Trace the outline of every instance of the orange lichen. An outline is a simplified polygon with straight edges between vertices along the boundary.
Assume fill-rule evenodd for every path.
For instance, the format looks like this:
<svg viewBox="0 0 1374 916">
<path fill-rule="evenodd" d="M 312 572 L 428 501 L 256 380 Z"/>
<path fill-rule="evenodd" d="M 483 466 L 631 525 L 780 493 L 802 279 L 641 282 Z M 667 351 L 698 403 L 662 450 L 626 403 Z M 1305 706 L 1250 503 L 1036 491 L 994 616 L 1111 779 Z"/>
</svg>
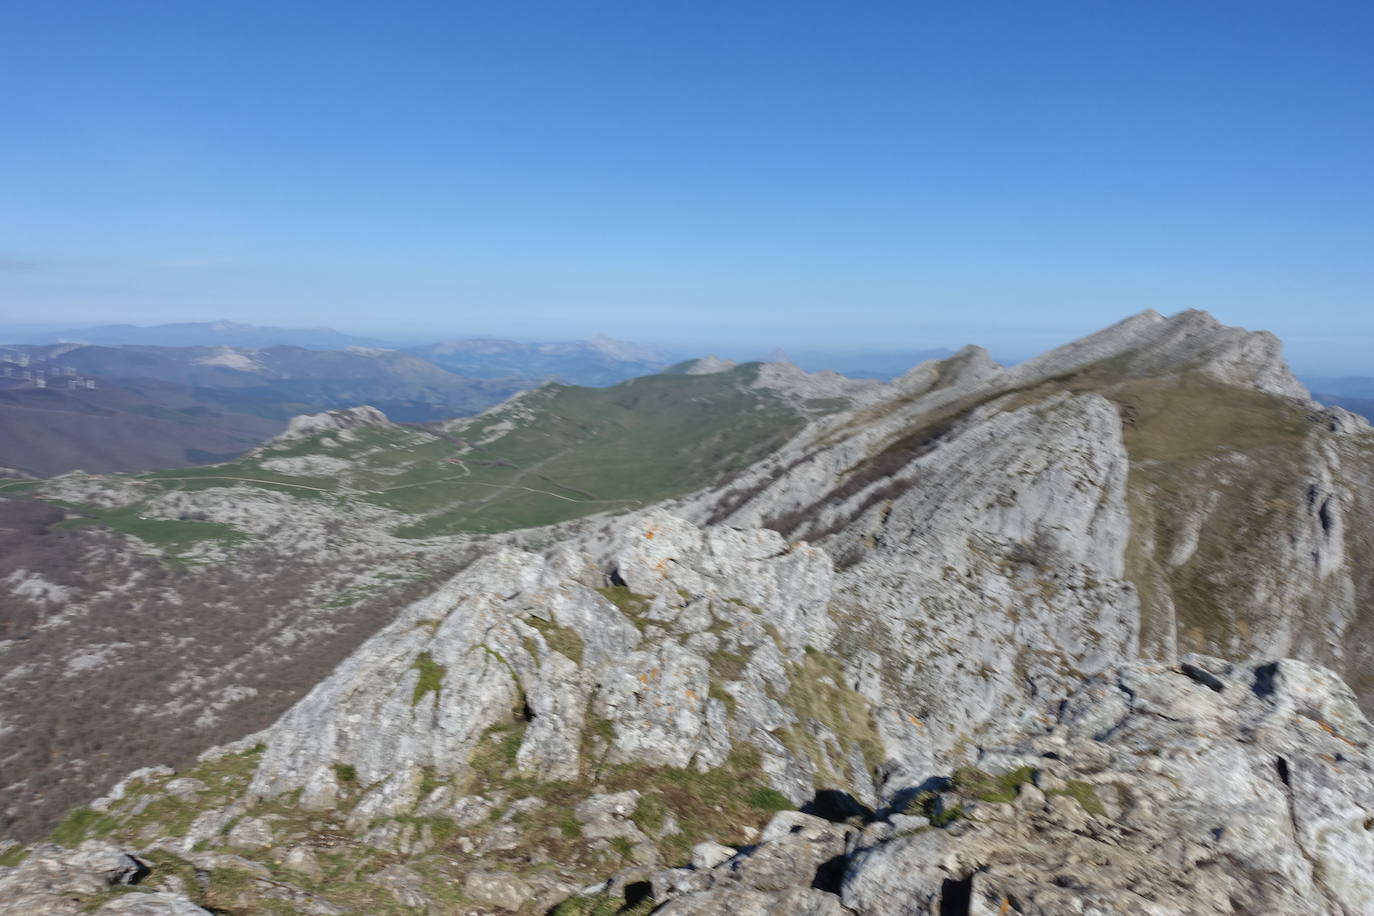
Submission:
<svg viewBox="0 0 1374 916">
<path fill-rule="evenodd" d="M 1319 727 L 1334 737 L 1354 747 L 1360 746 L 1356 742 L 1342 735 L 1332 726 L 1328 723 L 1322 720 L 1314 720 Z"/>
</svg>

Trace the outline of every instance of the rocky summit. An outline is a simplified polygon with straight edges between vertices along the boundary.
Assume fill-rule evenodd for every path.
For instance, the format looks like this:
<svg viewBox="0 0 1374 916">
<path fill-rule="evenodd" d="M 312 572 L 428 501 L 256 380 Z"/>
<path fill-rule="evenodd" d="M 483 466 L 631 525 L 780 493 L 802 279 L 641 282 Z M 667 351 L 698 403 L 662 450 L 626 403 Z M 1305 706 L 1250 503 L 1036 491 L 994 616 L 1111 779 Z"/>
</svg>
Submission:
<svg viewBox="0 0 1374 916">
<path fill-rule="evenodd" d="M 1365 914 L 1374 912 L 1374 655 L 1374 433 L 1361 417 L 1313 402 L 1282 361 L 1277 340 L 1188 311 L 1168 318 L 1149 312 L 1021 365 L 1004 369 L 975 347 L 916 367 L 890 383 L 857 383 L 774 364 L 746 376 L 800 405 L 785 442 L 694 492 L 645 505 L 633 500 L 516 537 L 418 542 L 427 554 L 460 549 L 473 561 L 390 615 L 273 723 L 178 768 L 145 766 L 67 816 L 45 842 L 0 841 L 0 914 L 731 914 Z M 322 466 L 311 436 L 366 432 L 385 421 L 363 412 L 295 422 L 277 460 Z M 195 492 L 176 497 L 219 524 L 242 506 Z M 386 535 L 355 562 L 398 562 Z M 683 368 L 689 379 L 739 371 L 718 360 Z M 92 485 L 67 478 L 63 494 Z"/>
</svg>

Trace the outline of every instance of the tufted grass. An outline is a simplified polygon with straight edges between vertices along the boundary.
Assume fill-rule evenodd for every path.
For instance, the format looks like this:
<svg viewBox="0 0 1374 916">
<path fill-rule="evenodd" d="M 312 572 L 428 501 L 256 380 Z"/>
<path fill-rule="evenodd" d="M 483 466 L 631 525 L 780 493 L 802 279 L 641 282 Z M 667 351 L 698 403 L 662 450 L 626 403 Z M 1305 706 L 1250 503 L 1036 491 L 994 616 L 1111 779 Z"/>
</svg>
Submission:
<svg viewBox="0 0 1374 916">
<path fill-rule="evenodd" d="M 534 616 L 525 618 L 524 622 L 540 632 L 549 648 L 563 655 L 575 663 L 580 665 L 583 659 L 584 643 L 581 637 L 572 628 L 560 626 L 552 622 Z"/>
<path fill-rule="evenodd" d="M 427 694 L 434 692 L 436 705 L 446 671 L 446 667 L 435 662 L 428 651 L 422 651 L 411 666 L 420 673 L 413 690 L 411 706 L 415 707 Z"/>
<path fill-rule="evenodd" d="M 1047 796 L 1060 795 L 1070 797 L 1080 805 L 1087 814 L 1105 818 L 1107 811 L 1098 797 L 1094 788 L 1091 784 L 1081 780 L 1069 779 L 1065 790 L 1053 790 L 1046 793 Z"/>
<path fill-rule="evenodd" d="M 1035 768 L 1031 766 L 1023 766 L 997 776 L 991 775 L 976 767 L 969 766 L 956 769 L 951 778 L 954 789 L 962 795 L 990 803 L 1012 803 L 1018 795 L 1020 786 L 1031 782 L 1035 773 Z"/>
</svg>

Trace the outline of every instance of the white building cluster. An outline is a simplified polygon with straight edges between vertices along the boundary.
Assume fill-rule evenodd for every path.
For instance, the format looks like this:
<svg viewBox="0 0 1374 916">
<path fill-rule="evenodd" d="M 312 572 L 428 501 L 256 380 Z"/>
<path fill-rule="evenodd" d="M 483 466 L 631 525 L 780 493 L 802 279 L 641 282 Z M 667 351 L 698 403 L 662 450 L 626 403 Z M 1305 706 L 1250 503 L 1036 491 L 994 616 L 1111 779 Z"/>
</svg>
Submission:
<svg viewBox="0 0 1374 916">
<path fill-rule="evenodd" d="M 5 387 L 63 388 L 70 390 L 93 390 L 97 388 L 96 378 L 81 375 L 75 367 L 56 365 L 45 366 L 34 365 L 29 354 L 17 351 L 0 350 L 0 378 L 15 380 L 20 384 Z"/>
</svg>

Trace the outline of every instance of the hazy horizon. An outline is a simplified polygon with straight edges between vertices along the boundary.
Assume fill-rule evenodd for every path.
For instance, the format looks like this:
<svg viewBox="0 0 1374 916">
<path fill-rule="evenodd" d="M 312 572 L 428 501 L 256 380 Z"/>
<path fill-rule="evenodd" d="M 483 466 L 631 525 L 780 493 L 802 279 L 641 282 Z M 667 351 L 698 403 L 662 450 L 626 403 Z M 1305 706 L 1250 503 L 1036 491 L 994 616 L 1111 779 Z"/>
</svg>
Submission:
<svg viewBox="0 0 1374 916">
<path fill-rule="evenodd" d="M 771 338 L 742 339 L 725 335 L 660 339 L 629 337 L 602 329 L 563 335 L 531 334 L 528 326 L 509 333 L 465 333 L 458 329 L 408 334 L 349 326 L 317 325 L 312 329 L 330 330 L 356 337 L 373 338 L 384 345 L 404 348 L 457 339 L 500 339 L 531 343 L 585 340 L 601 335 L 623 342 L 660 349 L 672 357 L 697 357 L 713 355 L 736 360 L 759 359 L 780 348 L 791 357 L 822 354 L 852 357 L 867 355 L 879 358 L 901 353 L 940 350 L 954 351 L 969 344 L 985 348 L 998 363 L 1010 366 L 1108 326 L 1103 325 L 1076 332 L 1068 329 L 998 328 L 984 339 L 943 337 L 933 332 L 915 340 L 876 342 L 872 344 L 816 341 L 795 337 L 790 345 L 781 334 Z M 1334 361 L 1322 354 L 1337 337 L 1313 334 L 1298 338 L 1297 346 L 1280 335 L 1286 357 L 1297 374 L 1310 377 L 1374 376 L 1374 360 Z M 66 340 L 61 334 L 104 325 L 130 325 L 145 327 L 184 322 L 146 322 L 116 320 L 100 322 L 0 324 L 0 338 L 6 331 L 25 329 L 50 336 L 53 343 Z M 221 317 L 210 321 L 252 325 L 236 319 Z M 311 329 L 288 325 L 269 325 L 291 330 Z M 0 339 L 0 345 L 19 342 Z"/>
<path fill-rule="evenodd" d="M 224 319 L 412 339 L 478 335 L 562 340 L 596 334 L 694 347 L 734 341 L 750 346 L 928 349 L 974 343 L 1018 359 L 1144 310 L 1207 309 L 1225 323 L 1277 332 L 1302 371 L 1374 373 L 1374 179 L 1374 60 L 1367 52 L 1374 8 L 1269 3 L 1000 5 L 929 9 L 888 2 L 856 9 L 809 3 L 498 6 L 416 2 L 396 11 L 359 4 L 151 4 L 136 11 L 94 3 L 23 5 L 12 12 L 0 41 L 15 90 L 0 98 L 8 139 L 0 148 L 0 322 L 157 323 Z"/>
</svg>

